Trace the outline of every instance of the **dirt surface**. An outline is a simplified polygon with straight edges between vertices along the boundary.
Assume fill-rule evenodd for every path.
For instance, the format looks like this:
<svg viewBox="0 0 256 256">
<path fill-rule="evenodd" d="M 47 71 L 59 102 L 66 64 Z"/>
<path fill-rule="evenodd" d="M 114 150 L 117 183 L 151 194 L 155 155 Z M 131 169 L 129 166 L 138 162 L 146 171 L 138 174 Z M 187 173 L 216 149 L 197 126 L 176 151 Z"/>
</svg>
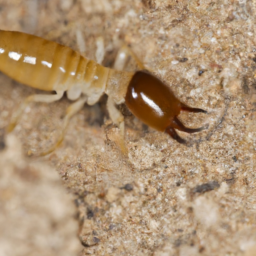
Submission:
<svg viewBox="0 0 256 256">
<path fill-rule="evenodd" d="M 77 255 L 82 248 L 76 237 L 78 230 L 77 220 L 75 220 L 76 212 L 72 198 L 72 194 L 68 196 L 55 170 L 45 163 L 37 160 L 29 160 L 23 157 L 20 143 L 15 136 L 9 135 L 6 139 L 6 149 L 4 149 L 2 144 L 0 155 L 1 176 L 0 183 L 0 206 L 1 210 L 0 219 L 0 225 L 1 229 L 0 236 L 0 256 L 19 255 L 37 255 L 44 256 L 65 255 L 63 256 Z"/>
<path fill-rule="evenodd" d="M 180 119 L 189 127 L 209 126 L 207 130 L 191 135 L 180 133 L 182 137 L 191 142 L 191 148 L 179 144 L 166 135 L 146 127 L 123 107 L 126 124 L 126 143 L 128 150 L 128 157 L 123 154 L 117 145 L 118 128 L 110 124 L 105 105 L 105 97 L 97 104 L 91 107 L 86 106 L 72 119 L 63 142 L 52 154 L 44 157 L 35 157 L 55 143 L 61 132 L 62 119 L 70 102 L 65 98 L 53 104 L 30 104 L 12 134 L 22 145 L 20 151 L 45 164 L 53 174 L 58 176 L 69 193 L 75 200 L 78 217 L 76 225 L 80 227 L 78 238 L 84 246 L 80 255 L 153 255 L 157 256 L 230 255 L 256 256 L 256 250 L 256 81 L 256 44 L 255 40 L 256 16 L 256 2 L 243 0 L 237 1 L 223 1 L 121 0 L 81 0 L 7 1 L 1 0 L 0 5 L 1 29 L 28 32 L 69 46 L 91 59 L 96 60 L 104 53 L 103 65 L 112 66 L 118 48 L 127 43 L 146 67 L 170 86 L 177 97 L 186 104 L 207 110 L 208 114 L 194 114 L 182 113 Z M 10 120 L 12 114 L 26 97 L 35 93 L 44 93 L 22 85 L 1 73 L 0 78 L 0 127 L 4 128 Z M 10 164 L 1 160 L 3 153 L 0 157 L 3 174 Z M 7 145 L 2 151 L 15 150 Z M 7 139 L 3 129 L 3 143 Z M 24 161 L 30 162 L 32 158 L 26 157 Z M 55 255 L 64 255 L 57 251 Z M 35 187 L 31 186 L 32 194 Z M 10 229 L 14 228 L 10 222 Z"/>
</svg>

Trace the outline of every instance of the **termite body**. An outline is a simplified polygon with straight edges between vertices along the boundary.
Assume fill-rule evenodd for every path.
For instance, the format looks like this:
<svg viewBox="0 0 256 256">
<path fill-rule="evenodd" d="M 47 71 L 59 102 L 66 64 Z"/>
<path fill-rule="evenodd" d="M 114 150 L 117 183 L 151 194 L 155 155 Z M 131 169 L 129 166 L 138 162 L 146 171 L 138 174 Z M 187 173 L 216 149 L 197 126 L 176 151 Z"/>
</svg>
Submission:
<svg viewBox="0 0 256 256">
<path fill-rule="evenodd" d="M 170 134 L 176 140 L 183 143 L 185 141 L 178 136 L 174 129 L 177 129 L 191 133 L 200 131 L 204 128 L 195 129 L 191 129 L 184 127 L 177 117 L 181 110 L 193 112 L 207 112 L 203 110 L 189 107 L 179 101 L 171 91 L 169 87 L 150 73 L 146 71 L 128 72 L 104 67 L 97 63 L 82 56 L 77 52 L 68 47 L 59 44 L 36 36 L 24 33 L 11 31 L 0 31 L 0 71 L 4 73 L 20 83 L 45 91 L 55 91 L 57 94 L 47 95 L 31 95 L 25 100 L 17 111 L 12 117 L 8 130 L 13 130 L 21 114 L 29 102 L 44 102 L 49 103 L 59 100 L 66 91 L 68 99 L 75 101 L 68 109 L 64 121 L 64 125 L 63 134 L 71 117 L 80 110 L 85 103 L 92 105 L 98 102 L 101 97 L 105 92 L 108 96 L 107 106 L 111 120 L 120 127 L 123 134 L 124 132 L 124 119 L 122 115 L 115 106 L 124 102 L 134 115 L 150 126 L 160 131 L 164 131 Z M 120 53 L 118 57 L 120 61 L 127 53 L 127 47 L 126 50 Z M 62 135 L 59 142 L 63 139 Z"/>
</svg>

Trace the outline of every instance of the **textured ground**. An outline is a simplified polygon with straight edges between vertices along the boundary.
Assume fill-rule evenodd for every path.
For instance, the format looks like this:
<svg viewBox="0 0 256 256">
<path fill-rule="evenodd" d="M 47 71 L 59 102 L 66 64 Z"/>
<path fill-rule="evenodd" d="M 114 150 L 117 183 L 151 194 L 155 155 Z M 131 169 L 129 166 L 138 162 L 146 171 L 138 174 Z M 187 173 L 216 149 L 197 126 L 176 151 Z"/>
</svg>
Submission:
<svg viewBox="0 0 256 256">
<path fill-rule="evenodd" d="M 104 64 L 111 67 L 118 49 L 124 43 L 128 44 L 149 70 L 169 84 L 178 98 L 189 105 L 207 110 L 209 114 L 182 114 L 181 119 L 187 126 L 199 127 L 209 123 L 209 129 L 194 135 L 179 134 L 193 143 L 191 147 L 182 146 L 164 134 L 148 129 L 123 109 L 126 117 L 126 142 L 129 152 L 128 158 L 122 154 L 115 142 L 118 129 L 110 124 L 105 106 L 105 98 L 98 104 L 92 107 L 87 106 L 72 119 L 63 143 L 54 153 L 45 157 L 22 158 L 26 167 L 33 161 L 45 167 L 55 178 L 56 172 L 64 187 L 74 199 L 78 218 L 73 227 L 56 225 L 65 238 L 69 229 L 76 239 L 75 227 L 79 226 L 79 238 L 84 246 L 80 255 L 148 255 L 161 256 L 214 255 L 256 256 L 256 250 L 256 81 L 256 4 L 255 0 L 223 1 L 122 0 L 8 1 L 0 0 L 1 29 L 29 32 L 72 47 L 91 59 L 102 53 L 102 38 L 104 43 Z M 52 145 L 60 133 L 63 115 L 70 102 L 65 98 L 51 105 L 32 104 L 26 110 L 10 139 L 2 131 L 1 179 L 22 154 L 36 155 Z M 24 86 L 1 74 L 0 79 L 0 129 L 8 124 L 11 115 L 26 96 L 39 91 Z M 1 229 L 15 230 L 20 223 L 12 220 L 16 216 L 7 212 L 0 217 Z M 0 208 L 16 210 L 8 207 L 9 201 L 2 197 L 4 186 L 12 186 L 14 177 L 10 176 L 0 186 Z M 14 235 L 9 235 L 4 242 L 14 249 L 10 255 L 29 255 L 15 250 L 19 244 Z M 64 242 L 53 255 L 64 255 L 63 251 L 68 250 L 70 244 Z M 34 230 L 34 235 L 47 236 L 50 230 Z M 39 187 L 27 184 L 26 193 L 34 193 Z M 51 203 L 48 210 L 40 218 L 51 218 Z M 13 161 L 4 161 L 6 152 L 10 155 L 13 149 Z M 8 140 L 22 144 L 22 149 L 9 145 Z M 65 219 L 69 217 L 72 206 L 67 204 Z M 25 193 L 21 194 L 20 203 L 26 204 Z M 31 245 L 31 238 L 26 236 L 27 246 Z M 49 189 L 54 185 L 49 180 Z M 34 228 L 38 224 L 30 223 Z"/>
</svg>

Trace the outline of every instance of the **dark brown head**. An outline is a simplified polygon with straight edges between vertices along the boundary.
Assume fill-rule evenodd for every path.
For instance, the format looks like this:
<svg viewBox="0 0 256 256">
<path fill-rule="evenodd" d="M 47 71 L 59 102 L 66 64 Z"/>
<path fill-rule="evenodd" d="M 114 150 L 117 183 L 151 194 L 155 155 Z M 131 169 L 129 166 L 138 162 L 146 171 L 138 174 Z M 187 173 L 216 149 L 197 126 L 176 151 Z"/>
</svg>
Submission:
<svg viewBox="0 0 256 256">
<path fill-rule="evenodd" d="M 194 132 L 198 132 L 204 128 L 194 129 L 189 129 L 183 126 L 181 122 L 177 118 L 181 110 L 193 112 L 207 112 L 200 109 L 191 108 L 180 102 L 174 95 L 169 86 L 165 84 L 160 80 L 151 74 L 147 72 L 143 71 L 137 71 L 134 75 L 129 84 L 125 99 L 126 104 L 130 111 L 138 118 L 143 122 L 149 126 L 157 130 L 169 133 L 172 137 L 179 141 L 179 142 L 184 143 L 185 141 L 178 136 L 174 129 L 178 129 L 189 133 Z"/>
</svg>

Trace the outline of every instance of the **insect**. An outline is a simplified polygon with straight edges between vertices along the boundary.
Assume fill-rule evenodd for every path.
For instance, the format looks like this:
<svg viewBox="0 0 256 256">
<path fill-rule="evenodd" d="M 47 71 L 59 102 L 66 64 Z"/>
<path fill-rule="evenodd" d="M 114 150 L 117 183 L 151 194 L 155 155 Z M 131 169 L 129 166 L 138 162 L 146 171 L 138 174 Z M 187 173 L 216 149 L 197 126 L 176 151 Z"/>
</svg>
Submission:
<svg viewBox="0 0 256 256">
<path fill-rule="evenodd" d="M 118 54 L 115 66 L 119 68 L 118 70 L 104 67 L 97 63 L 82 56 L 77 52 L 68 47 L 59 44 L 36 36 L 24 33 L 11 31 L 0 31 L 0 71 L 1 71 L 15 80 L 26 85 L 45 91 L 55 91 L 55 94 L 47 95 L 39 94 L 31 95 L 21 104 L 16 112 L 12 116 L 11 121 L 8 127 L 8 131 L 12 131 L 15 127 L 22 113 L 28 104 L 32 102 L 39 102 L 50 103 L 60 100 L 66 91 L 68 99 L 75 102 L 68 107 L 64 119 L 63 130 L 57 144 L 61 142 L 70 119 L 74 115 L 82 108 L 85 103 L 92 105 L 96 103 L 105 92 L 108 96 L 107 107 L 110 117 L 114 124 L 118 125 L 122 134 L 124 135 L 124 117 L 115 106 L 125 102 L 129 110 L 138 118 L 146 124 L 160 131 L 166 132 L 173 138 L 182 144 L 186 142 L 176 133 L 175 129 L 189 133 L 200 132 L 204 127 L 193 129 L 187 128 L 181 123 L 177 117 L 181 111 L 198 112 L 206 113 L 206 111 L 198 108 L 192 108 L 180 102 L 174 95 L 168 86 L 149 72 L 148 71 L 126 72 L 121 70 L 129 51 L 127 47 L 122 49 Z M 57 147 L 55 146 L 45 153 L 49 153 Z M 143 69 L 143 64 L 138 65 Z"/>
</svg>

